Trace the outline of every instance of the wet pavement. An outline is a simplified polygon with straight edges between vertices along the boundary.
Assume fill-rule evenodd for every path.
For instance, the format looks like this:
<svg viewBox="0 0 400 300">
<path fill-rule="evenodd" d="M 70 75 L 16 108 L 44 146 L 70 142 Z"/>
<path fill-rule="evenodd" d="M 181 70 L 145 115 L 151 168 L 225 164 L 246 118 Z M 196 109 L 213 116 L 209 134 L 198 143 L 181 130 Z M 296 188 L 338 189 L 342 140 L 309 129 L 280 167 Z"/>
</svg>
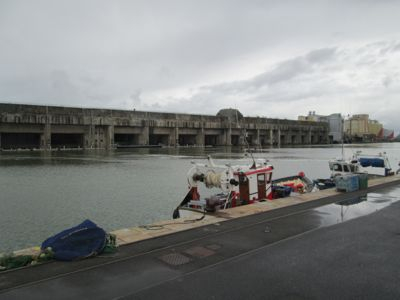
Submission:
<svg viewBox="0 0 400 300">
<path fill-rule="evenodd" d="M 329 205 L 322 206 L 314 210 L 321 215 L 321 221 L 323 226 L 327 226 L 343 222 L 366 215 L 367 215 L 382 209 L 400 200 L 400 190 L 397 188 L 389 188 L 383 193 L 373 192 L 352 199 L 339 202 Z"/>
<path fill-rule="evenodd" d="M 180 298 L 203 299 L 260 299 L 271 298 L 300 299 L 305 298 L 352 299 L 356 298 L 371 299 L 391 299 L 400 298 L 400 255 L 400 189 L 398 185 L 374 191 L 365 197 L 362 192 L 354 193 L 354 197 L 346 199 L 346 205 L 332 204 L 316 207 L 321 204 L 343 200 L 344 195 L 332 197 L 329 201 L 308 203 L 210 225 L 121 247 L 117 254 L 71 263 L 57 262 L 11 272 L 0 273 L 0 299 L 115 299 L 159 299 Z"/>
</svg>

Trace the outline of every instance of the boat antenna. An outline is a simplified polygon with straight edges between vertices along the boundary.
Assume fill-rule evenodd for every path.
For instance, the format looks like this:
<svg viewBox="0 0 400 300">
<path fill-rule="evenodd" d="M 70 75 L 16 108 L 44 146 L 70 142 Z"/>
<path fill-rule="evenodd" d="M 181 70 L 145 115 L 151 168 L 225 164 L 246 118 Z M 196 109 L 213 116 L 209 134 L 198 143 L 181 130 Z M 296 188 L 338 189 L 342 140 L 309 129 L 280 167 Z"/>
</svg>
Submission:
<svg viewBox="0 0 400 300">
<path fill-rule="evenodd" d="M 247 133 L 245 128 L 244 133 L 244 140 L 247 147 L 249 153 L 252 159 L 253 163 L 251 167 L 251 169 L 256 169 L 256 163 L 251 149 L 249 144 L 247 140 Z"/>
<path fill-rule="evenodd" d="M 253 163 L 254 164 L 250 167 L 253 169 L 257 168 L 256 167 L 256 163 L 252 152 L 250 148 L 250 146 L 247 140 L 247 133 L 245 127 L 243 132 L 244 136 L 243 137 L 249 153 L 252 159 Z M 237 108 L 235 108 L 236 120 L 237 126 L 240 130 L 241 128 L 238 118 L 238 112 Z"/>
<path fill-rule="evenodd" d="M 341 145 L 342 143 L 341 148 L 342 159 L 344 162 L 344 118 L 342 118 L 341 123 L 342 123 L 341 138 Z"/>
</svg>

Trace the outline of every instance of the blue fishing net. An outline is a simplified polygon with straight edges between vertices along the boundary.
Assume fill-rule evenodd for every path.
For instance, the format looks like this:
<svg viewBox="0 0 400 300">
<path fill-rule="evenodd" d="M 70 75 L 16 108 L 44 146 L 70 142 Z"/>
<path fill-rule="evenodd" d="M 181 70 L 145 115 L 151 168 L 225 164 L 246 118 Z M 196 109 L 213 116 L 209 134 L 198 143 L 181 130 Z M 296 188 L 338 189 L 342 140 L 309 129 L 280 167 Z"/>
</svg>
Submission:
<svg viewBox="0 0 400 300">
<path fill-rule="evenodd" d="M 42 243 L 41 248 L 42 250 L 50 248 L 54 254 L 54 259 L 68 261 L 81 259 L 96 255 L 102 252 L 106 244 L 106 232 L 90 220 L 86 220 L 79 225 L 63 231 L 47 239 Z"/>
</svg>

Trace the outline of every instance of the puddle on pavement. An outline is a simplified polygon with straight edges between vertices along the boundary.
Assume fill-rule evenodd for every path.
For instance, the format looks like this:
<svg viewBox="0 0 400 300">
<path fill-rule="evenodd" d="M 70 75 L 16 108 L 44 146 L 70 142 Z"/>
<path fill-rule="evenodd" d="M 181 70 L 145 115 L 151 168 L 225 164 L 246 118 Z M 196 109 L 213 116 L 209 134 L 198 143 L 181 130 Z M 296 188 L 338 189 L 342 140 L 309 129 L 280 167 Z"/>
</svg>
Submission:
<svg viewBox="0 0 400 300">
<path fill-rule="evenodd" d="M 389 188 L 379 193 L 369 193 L 363 196 L 348 200 L 320 207 L 312 210 L 317 213 L 320 218 L 321 226 L 327 226 L 337 224 L 373 213 L 391 205 L 392 204 L 400 200 L 400 190 L 399 186 L 394 188 Z"/>
</svg>

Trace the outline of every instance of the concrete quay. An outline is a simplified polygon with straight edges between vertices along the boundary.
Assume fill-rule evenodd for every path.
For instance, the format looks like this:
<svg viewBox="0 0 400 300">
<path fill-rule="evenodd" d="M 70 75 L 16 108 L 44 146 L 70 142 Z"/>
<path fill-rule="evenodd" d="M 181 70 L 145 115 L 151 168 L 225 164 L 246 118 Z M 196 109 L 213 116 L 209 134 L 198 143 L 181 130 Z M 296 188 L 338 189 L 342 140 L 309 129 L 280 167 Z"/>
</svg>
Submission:
<svg viewBox="0 0 400 300">
<path fill-rule="evenodd" d="M 400 289 L 396 283 L 399 275 L 400 260 L 398 254 L 400 219 L 400 202 L 396 203 L 376 213 L 329 227 L 321 227 L 312 209 L 323 205 L 351 199 L 365 194 L 399 185 L 400 177 L 395 176 L 370 180 L 368 189 L 345 194 L 328 190 L 234 208 L 211 215 L 198 222 L 189 222 L 173 220 L 162 222 L 149 226 L 115 231 L 122 246 L 115 255 L 98 257 L 73 263 L 54 262 L 18 270 L 0 273 L 0 299 L 72 299 L 157 299 L 164 298 L 223 299 L 229 297 L 235 299 L 295 298 L 362 299 L 392 299 L 400 297 Z"/>
<path fill-rule="evenodd" d="M 329 142 L 329 124 L 322 122 L 315 122 L 275 119 L 260 117 L 244 117 L 237 111 L 228 109 L 228 114 L 220 113 L 216 116 L 206 115 L 167 113 L 104 109 L 27 105 L 0 103 L 0 149 L 74 149 L 108 149 L 117 146 L 139 146 L 158 145 L 173 146 L 186 145 L 209 146 L 239 146 L 245 144 L 244 135 L 251 146 L 273 146 L 290 145 L 325 144 Z"/>
</svg>

